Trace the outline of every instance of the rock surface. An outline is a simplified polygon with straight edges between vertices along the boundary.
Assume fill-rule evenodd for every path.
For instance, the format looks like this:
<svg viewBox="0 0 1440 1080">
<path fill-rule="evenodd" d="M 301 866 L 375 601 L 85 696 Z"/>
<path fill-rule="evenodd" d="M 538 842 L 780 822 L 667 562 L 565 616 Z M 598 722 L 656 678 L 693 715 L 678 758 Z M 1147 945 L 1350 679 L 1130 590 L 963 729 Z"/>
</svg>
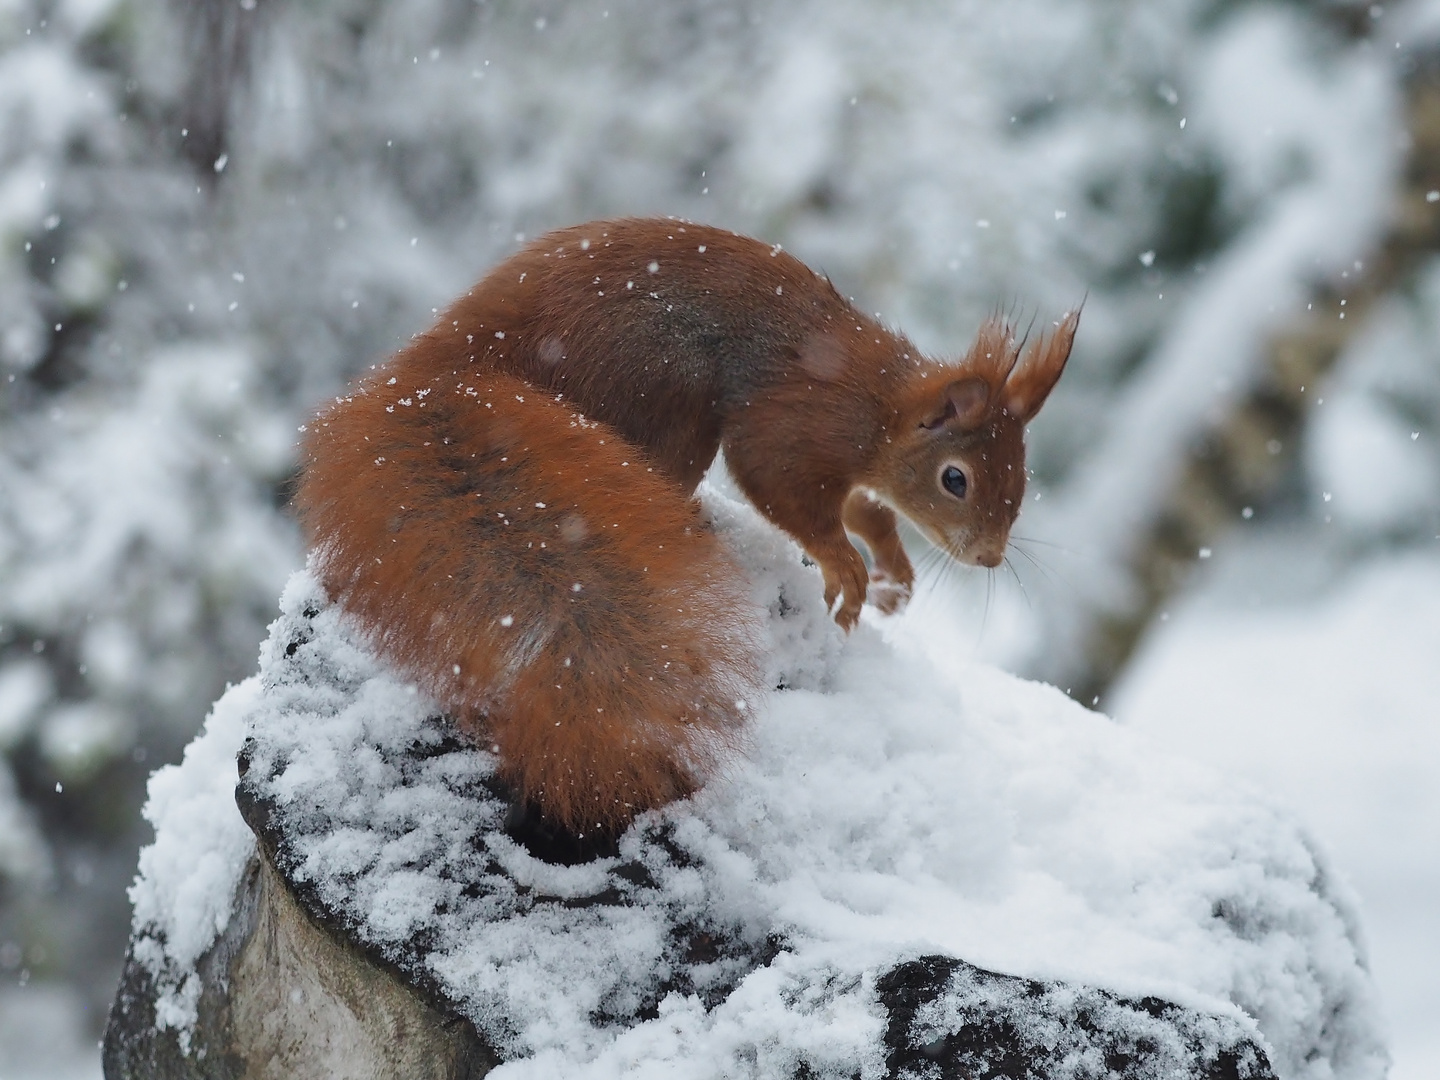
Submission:
<svg viewBox="0 0 1440 1080">
<path fill-rule="evenodd" d="M 257 852 L 245 869 L 226 931 L 201 959 L 198 1016 L 184 1049 L 176 1032 L 156 1029 L 154 983 L 144 965 L 130 957 L 106 1037 L 105 1070 L 110 1079 L 400 1077 L 446 1080 L 483 1076 L 501 1060 L 426 965 L 435 936 L 422 933 L 385 946 L 366 939 L 352 909 L 327 903 L 329 889 L 307 877 L 303 852 L 326 822 L 280 804 L 272 794 L 278 769 L 258 776 L 254 763 L 262 749 L 251 739 L 240 755 L 236 803 L 258 839 Z M 989 972 L 954 958 L 927 955 L 876 973 L 873 990 L 883 1011 L 885 1075 L 896 1077 L 1188 1077 L 1245 1080 L 1273 1077 L 1265 1055 L 1241 1024 L 1151 998 L 1133 1001 L 1097 989 L 1044 983 Z M 627 908 L 662 913 L 667 943 L 645 978 L 600 1010 L 607 1025 L 631 1025 L 656 1018 L 667 994 L 695 995 L 713 1010 L 749 975 L 787 952 L 783 934 L 759 938 L 667 901 L 655 878 L 680 874 L 692 863 L 666 826 L 645 829 L 627 859 L 610 858 L 586 888 L 557 895 L 516 880 L 496 859 L 478 858 L 468 879 L 455 881 L 470 902 L 552 918 L 567 932 L 583 933 L 584 913 Z M 505 821 L 504 795 L 483 772 L 456 766 L 476 756 L 435 722 L 432 741 L 415 741 L 387 758 L 404 788 L 445 764 L 456 793 L 477 808 L 476 820 Z M 821 971 L 791 989 L 823 1001 L 836 992 L 837 971 Z M 467 840 L 477 853 L 492 839 L 513 845 L 514 820 L 508 833 L 488 837 L 484 826 Z M 552 837 L 525 836 L 532 857 L 555 858 Z M 799 1047 L 789 1077 L 821 1075 Z"/>
<path fill-rule="evenodd" d="M 104 1040 L 104 1076 L 137 1080 L 321 1080 L 332 1077 L 404 1077 L 419 1080 L 468 1080 L 485 1075 L 496 1062 L 467 1020 L 428 1002 L 423 994 L 353 944 L 314 923 L 267 861 L 257 857 L 245 870 L 228 930 L 201 961 L 198 1018 L 184 1047 L 177 1032 L 156 1027 L 155 984 L 146 966 L 129 956 Z"/>
<path fill-rule="evenodd" d="M 183 762 L 152 779 L 150 808 L 157 841 L 142 854 L 130 961 L 106 1041 L 107 1076 L 313 1076 L 358 1075 L 554 1077 L 1194 1077 L 1371 1080 L 1385 1071 L 1352 906 L 1312 845 L 1282 812 L 1210 774 L 1161 757 L 1128 732 L 1045 689 L 981 667 L 937 663 L 920 643 L 884 640 L 869 627 L 841 640 L 827 619 L 815 574 L 781 541 L 712 493 L 719 521 L 754 572 L 756 604 L 768 609 L 774 695 L 757 710 L 749 752 L 695 798 L 643 817 L 615 844 L 559 844 L 513 811 L 486 750 L 458 742 L 434 704 L 382 667 L 305 573 L 288 587 L 257 675 L 223 697 Z"/>
<path fill-rule="evenodd" d="M 272 867 L 273 842 L 284 838 L 272 808 L 248 801 L 251 814 L 263 818 L 261 854 L 246 867 L 228 930 L 202 959 L 198 1017 L 184 1048 L 174 1030 L 160 1030 L 155 1023 L 155 985 L 145 966 L 129 956 L 105 1038 L 104 1071 L 109 1080 L 321 1080 L 332 1077 L 470 1080 L 484 1076 L 500 1061 L 460 1010 L 410 963 L 397 966 L 344 931 L 345 917 L 322 906 L 314 889 L 300 888 Z M 1097 989 L 1042 983 L 989 972 L 949 957 L 927 956 L 892 967 L 875 980 L 875 992 L 885 1013 L 885 1076 L 897 1078 L 1125 1078 L 1195 1077 L 1199 1080 L 1267 1080 L 1274 1077 L 1263 1052 L 1238 1025 L 1152 998 L 1130 1001 Z M 684 949 L 675 970 L 693 989 L 695 972 L 734 946 L 687 927 L 675 928 Z M 592 898 L 536 898 L 569 907 L 621 903 L 645 871 L 638 862 L 616 866 L 614 884 Z M 777 957 L 784 945 L 777 941 L 749 954 L 750 971 Z M 787 1077 L 819 1076 L 802 1057 Z M 637 1019 L 656 1014 L 648 1004 Z M 805 988 L 825 995 L 824 984 Z"/>
</svg>

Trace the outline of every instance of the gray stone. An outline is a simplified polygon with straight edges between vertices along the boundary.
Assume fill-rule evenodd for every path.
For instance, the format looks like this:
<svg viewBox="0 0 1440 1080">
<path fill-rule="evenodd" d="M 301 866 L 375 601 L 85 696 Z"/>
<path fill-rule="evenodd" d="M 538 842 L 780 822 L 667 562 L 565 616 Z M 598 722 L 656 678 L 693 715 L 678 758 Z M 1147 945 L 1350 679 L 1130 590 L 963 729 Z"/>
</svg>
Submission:
<svg viewBox="0 0 1440 1080">
<path fill-rule="evenodd" d="M 499 1060 L 455 1005 L 436 999 L 435 990 L 352 938 L 336 914 L 315 918 L 305 910 L 318 904 L 316 891 L 287 881 L 262 843 L 242 879 L 228 927 L 197 968 L 203 987 L 187 1053 L 174 1031 L 155 1027 L 155 990 L 148 971 L 133 955 L 128 959 L 105 1038 L 104 1067 L 108 1080 L 251 1080 L 407 1077 L 422 1080 L 468 1080 L 484 1076 Z M 1154 1080 L 1192 1076 L 1200 1080 L 1274 1080 L 1264 1052 L 1233 1023 L 1156 999 L 1128 1000 L 1102 990 L 1038 982 L 987 971 L 953 958 L 932 955 L 895 966 L 876 979 L 877 996 L 889 1019 L 885 1037 L 888 1076 L 930 1080 L 993 1077 L 1027 1080 L 1062 1071 L 1078 1079 Z M 716 951 L 737 952 L 721 941 L 697 950 L 694 930 L 676 927 L 695 963 L 711 963 Z M 778 941 L 752 957 L 751 969 L 773 960 L 784 944 Z M 624 897 L 608 893 L 593 902 L 623 903 Z M 278 818 L 267 814 L 270 834 Z M 810 1075 L 803 1064 L 793 1076 Z"/>
<path fill-rule="evenodd" d="M 106 1033 L 103 1063 L 107 1080 L 315 1080 L 406 1077 L 418 1080 L 477 1080 L 497 1063 L 466 1019 L 437 1009 L 384 966 L 308 917 L 266 859 L 258 857 L 246 869 L 227 930 L 198 965 L 202 984 L 198 1018 L 185 1052 L 175 1030 L 156 1028 L 154 987 L 146 967 L 129 955 Z"/>
</svg>

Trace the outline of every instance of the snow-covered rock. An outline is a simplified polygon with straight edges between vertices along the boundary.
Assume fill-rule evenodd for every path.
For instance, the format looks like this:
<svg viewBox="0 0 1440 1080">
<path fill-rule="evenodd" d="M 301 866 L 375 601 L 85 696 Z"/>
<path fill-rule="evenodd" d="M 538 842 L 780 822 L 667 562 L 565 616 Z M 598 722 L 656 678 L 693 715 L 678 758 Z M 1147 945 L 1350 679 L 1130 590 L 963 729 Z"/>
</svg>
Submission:
<svg viewBox="0 0 1440 1080">
<path fill-rule="evenodd" d="M 706 504 L 753 579 L 755 602 L 767 609 L 772 693 L 754 717 L 748 751 L 693 798 L 640 818 L 610 854 L 566 865 L 509 831 L 491 754 L 456 740 L 435 704 L 377 662 L 305 571 L 290 582 L 256 676 L 224 695 L 182 764 L 156 774 L 147 813 L 157 829 L 137 880 L 127 1009 L 191 1060 L 218 1048 L 211 1008 L 239 930 L 267 866 L 325 931 L 473 1031 L 506 1077 L 954 1076 L 978 1063 L 1069 1076 L 1269 1075 L 1308 1080 L 1381 1078 L 1386 1066 L 1352 904 L 1313 846 L 1283 810 L 1045 688 L 979 665 L 939 660 L 911 634 L 886 635 L 868 620 L 846 641 L 826 617 L 817 572 L 748 508 L 710 490 Z M 107 1060 L 121 1061 L 114 1020 Z"/>
</svg>

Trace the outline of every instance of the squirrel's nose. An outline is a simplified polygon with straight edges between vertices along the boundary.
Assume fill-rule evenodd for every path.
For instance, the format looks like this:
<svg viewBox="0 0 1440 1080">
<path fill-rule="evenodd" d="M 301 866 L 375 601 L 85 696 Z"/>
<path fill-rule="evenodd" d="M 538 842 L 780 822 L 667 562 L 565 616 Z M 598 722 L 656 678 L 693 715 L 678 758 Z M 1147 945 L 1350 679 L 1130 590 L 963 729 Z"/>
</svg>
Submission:
<svg viewBox="0 0 1440 1080">
<path fill-rule="evenodd" d="M 971 544 L 964 554 L 963 560 L 973 565 L 992 569 L 999 566 L 1003 561 L 1006 544 L 1004 540 L 998 541 L 982 538 Z"/>
</svg>

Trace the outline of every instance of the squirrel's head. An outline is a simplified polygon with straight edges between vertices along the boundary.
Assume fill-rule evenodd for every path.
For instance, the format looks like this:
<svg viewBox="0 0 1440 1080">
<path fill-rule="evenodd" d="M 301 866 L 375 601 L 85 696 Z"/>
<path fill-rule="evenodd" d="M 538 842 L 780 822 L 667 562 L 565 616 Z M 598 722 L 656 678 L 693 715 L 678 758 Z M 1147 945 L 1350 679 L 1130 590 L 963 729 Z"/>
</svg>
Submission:
<svg viewBox="0 0 1440 1080">
<path fill-rule="evenodd" d="M 982 327 L 972 348 L 958 365 L 927 364 L 917 368 L 903 395 L 875 470 L 874 491 L 921 529 L 932 542 L 960 562 L 992 568 L 1000 564 L 1025 491 L 1024 427 L 1038 412 L 1062 372 L 1069 355 L 1080 314 L 1078 308 L 1028 345 L 1016 339 L 1012 325 L 994 317 Z"/>
</svg>

